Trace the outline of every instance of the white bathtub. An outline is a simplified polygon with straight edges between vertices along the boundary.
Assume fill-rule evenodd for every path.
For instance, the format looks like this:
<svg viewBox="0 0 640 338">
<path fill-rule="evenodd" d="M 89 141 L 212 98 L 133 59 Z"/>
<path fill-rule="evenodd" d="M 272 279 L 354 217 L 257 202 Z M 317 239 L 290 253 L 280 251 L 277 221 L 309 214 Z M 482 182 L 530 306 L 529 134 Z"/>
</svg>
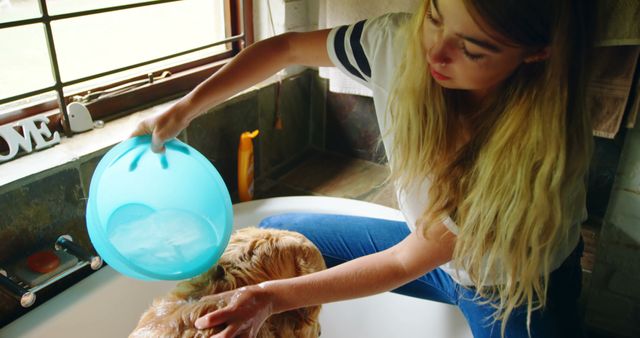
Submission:
<svg viewBox="0 0 640 338">
<path fill-rule="evenodd" d="M 175 282 L 144 282 L 124 277 L 107 266 L 0 330 L 0 337 L 12 338 L 25 337 L 59 337 L 72 338 L 76 337 L 109 338 L 126 337 L 136 324 L 140 315 L 149 305 L 154 297 L 164 294 L 174 287 Z M 375 296 L 325 305 L 321 313 L 322 337 L 333 338 L 352 338 L 356 337 L 379 338 L 397 337 L 408 338 L 428 337 L 439 338 L 472 338 L 471 333 L 460 311 L 454 306 L 387 293 Z M 255 225 L 266 216 L 286 212 L 316 212 L 366 216 L 397 220 L 402 220 L 402 216 L 398 210 L 366 202 L 338 198 L 305 196 L 273 198 L 234 205 L 234 223 L 236 227 Z"/>
</svg>

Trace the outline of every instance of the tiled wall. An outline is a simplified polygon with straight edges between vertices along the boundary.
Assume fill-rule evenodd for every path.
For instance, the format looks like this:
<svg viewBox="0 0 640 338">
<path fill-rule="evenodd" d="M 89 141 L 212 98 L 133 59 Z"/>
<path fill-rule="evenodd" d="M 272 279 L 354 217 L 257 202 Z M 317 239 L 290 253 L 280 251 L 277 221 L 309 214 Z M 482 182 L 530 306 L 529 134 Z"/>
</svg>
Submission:
<svg viewBox="0 0 640 338">
<path fill-rule="evenodd" d="M 310 109 L 310 105 L 324 102 L 324 88 L 314 72 L 308 71 L 283 80 L 281 84 L 273 84 L 247 93 L 233 99 L 194 120 L 180 137 L 198 150 L 214 164 L 223 177 L 234 197 L 237 189 L 237 150 L 240 133 L 249 130 L 260 129 L 261 133 L 254 142 L 256 151 L 256 175 L 266 175 L 291 161 L 295 161 L 310 146 L 312 139 L 318 144 L 322 143 L 323 132 L 313 127 L 311 121 L 323 120 L 324 109 Z M 85 248 L 92 249 L 85 226 L 84 214 L 90 179 L 100 159 L 108 149 L 102 150 L 64 166 L 0 187 L 0 267 L 8 265 L 44 247 L 51 248 L 56 239 L 63 234 L 70 234 L 78 244 Z M 25 312 L 15 299 L 0 291 L 0 327 Z M 48 290 L 55 290 L 51 296 L 74 283 L 59 283 Z M 282 128 L 277 130 L 275 120 L 280 118 Z M 46 298 L 38 294 L 39 303 Z"/>
<path fill-rule="evenodd" d="M 387 163 L 384 147 L 379 141 L 380 133 L 374 107 L 372 98 L 362 96 L 331 93 L 327 93 L 326 144 L 326 149 L 335 152 L 365 160 L 380 163 Z"/>
<path fill-rule="evenodd" d="M 621 337 L 640 337 L 640 150 L 640 126 L 627 133 L 621 155 L 615 182 L 605 214 L 588 298 L 587 321 L 594 327 L 602 330 L 609 334 Z"/>
</svg>

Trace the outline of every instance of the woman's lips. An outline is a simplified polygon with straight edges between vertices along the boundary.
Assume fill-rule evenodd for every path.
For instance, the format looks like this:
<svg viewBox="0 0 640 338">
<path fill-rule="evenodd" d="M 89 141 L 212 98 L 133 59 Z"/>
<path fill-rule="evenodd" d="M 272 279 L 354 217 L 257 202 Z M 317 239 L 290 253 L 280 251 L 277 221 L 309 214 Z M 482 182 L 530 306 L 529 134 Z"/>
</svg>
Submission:
<svg viewBox="0 0 640 338">
<path fill-rule="evenodd" d="M 430 70 L 433 77 L 437 80 L 441 80 L 442 81 L 451 79 L 448 77 L 440 73 L 439 73 L 432 68 Z"/>
</svg>

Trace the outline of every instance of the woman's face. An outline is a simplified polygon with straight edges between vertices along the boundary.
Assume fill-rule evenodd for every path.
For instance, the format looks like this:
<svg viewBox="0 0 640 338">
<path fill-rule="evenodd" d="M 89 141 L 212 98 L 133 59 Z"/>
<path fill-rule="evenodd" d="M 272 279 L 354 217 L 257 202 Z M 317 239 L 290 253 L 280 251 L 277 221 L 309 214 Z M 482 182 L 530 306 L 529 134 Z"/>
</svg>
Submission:
<svg viewBox="0 0 640 338">
<path fill-rule="evenodd" d="M 462 0 L 432 0 L 423 22 L 423 44 L 432 77 L 444 88 L 469 90 L 477 98 L 482 98 L 511 74 L 525 60 L 526 54 L 524 49 L 505 45 L 488 36 L 497 36 L 485 24 L 478 20 L 486 32 L 475 22 L 467 10 Z"/>
</svg>

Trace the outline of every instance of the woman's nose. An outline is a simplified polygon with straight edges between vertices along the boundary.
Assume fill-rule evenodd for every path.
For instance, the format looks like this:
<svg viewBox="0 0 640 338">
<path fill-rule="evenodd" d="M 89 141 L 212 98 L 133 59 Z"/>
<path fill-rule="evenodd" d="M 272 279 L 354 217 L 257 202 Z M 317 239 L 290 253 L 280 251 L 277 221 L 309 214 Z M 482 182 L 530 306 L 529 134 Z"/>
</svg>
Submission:
<svg viewBox="0 0 640 338">
<path fill-rule="evenodd" d="M 449 55 L 450 51 L 447 45 L 447 41 L 440 35 L 434 39 L 431 47 L 428 52 L 428 57 L 431 64 L 447 64 L 451 62 L 451 58 Z"/>
</svg>

